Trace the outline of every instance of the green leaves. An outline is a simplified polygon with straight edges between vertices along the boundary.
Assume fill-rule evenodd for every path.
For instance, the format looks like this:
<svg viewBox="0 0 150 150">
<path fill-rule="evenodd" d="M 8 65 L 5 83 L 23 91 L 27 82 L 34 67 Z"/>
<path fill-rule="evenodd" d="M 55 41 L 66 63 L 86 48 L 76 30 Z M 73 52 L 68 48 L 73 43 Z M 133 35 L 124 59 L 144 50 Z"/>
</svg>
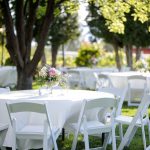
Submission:
<svg viewBox="0 0 150 150">
<path fill-rule="evenodd" d="M 131 16 L 133 16 L 134 20 L 134 21 L 138 21 L 137 20 L 143 23 L 148 22 L 150 19 L 150 0 L 126 0 L 128 1 L 120 0 L 115 0 L 117 1 L 111 0 L 107 1 L 102 0 L 94 1 L 94 0 L 91 2 L 98 2 L 100 14 L 104 15 L 103 16 L 106 20 L 106 25 L 107 25 L 110 32 L 118 33 L 120 34 L 124 34 L 125 29 L 125 25 L 124 25 L 127 19 L 126 18 L 126 14 L 130 12 L 131 8 L 133 9 Z M 148 29 L 150 32 L 149 26 Z"/>
</svg>

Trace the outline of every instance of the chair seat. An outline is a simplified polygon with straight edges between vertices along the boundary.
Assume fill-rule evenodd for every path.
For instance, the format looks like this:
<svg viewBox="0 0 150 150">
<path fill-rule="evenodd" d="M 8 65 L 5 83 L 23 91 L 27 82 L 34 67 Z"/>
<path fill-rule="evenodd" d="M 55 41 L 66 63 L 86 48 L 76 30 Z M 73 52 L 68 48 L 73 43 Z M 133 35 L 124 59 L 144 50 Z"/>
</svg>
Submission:
<svg viewBox="0 0 150 150">
<path fill-rule="evenodd" d="M 0 122 L 0 131 L 7 129 L 9 126 L 8 124 L 1 124 Z"/>
<path fill-rule="evenodd" d="M 27 125 L 21 129 L 20 130 L 16 132 L 17 136 L 17 137 L 22 138 L 26 138 L 30 136 L 32 140 L 32 136 L 35 140 L 36 137 L 36 139 L 40 139 L 43 138 L 44 134 L 44 126 L 40 125 L 42 126 L 38 125 Z M 55 136 L 58 132 L 60 130 L 57 128 L 53 128 Z M 48 130 L 48 135 L 50 135 L 49 131 Z"/>
<path fill-rule="evenodd" d="M 109 124 L 105 124 L 101 122 L 97 121 L 88 121 L 86 124 L 86 130 L 87 130 L 89 134 L 98 133 L 102 133 L 101 130 L 104 132 L 110 132 L 111 130 L 111 125 Z M 77 130 L 77 123 L 72 123 L 71 125 L 74 130 Z M 83 133 L 84 130 L 83 123 L 80 128 L 80 132 Z"/>
<path fill-rule="evenodd" d="M 133 118 L 134 117 L 128 116 L 126 116 L 120 115 L 116 117 L 115 120 L 116 121 L 124 124 L 128 124 L 128 125 L 132 122 Z M 136 125 L 141 126 L 141 121 L 139 118 L 136 123 Z M 144 118 L 143 120 L 143 124 L 147 124 L 147 118 Z"/>
</svg>

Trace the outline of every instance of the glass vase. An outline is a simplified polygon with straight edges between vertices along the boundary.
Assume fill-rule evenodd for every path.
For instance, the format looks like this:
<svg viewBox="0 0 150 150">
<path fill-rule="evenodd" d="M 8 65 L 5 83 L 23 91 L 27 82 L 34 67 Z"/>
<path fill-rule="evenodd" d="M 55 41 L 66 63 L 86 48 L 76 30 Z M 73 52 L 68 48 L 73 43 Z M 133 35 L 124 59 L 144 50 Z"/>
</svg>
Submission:
<svg viewBox="0 0 150 150">
<path fill-rule="evenodd" d="M 55 83 L 48 84 L 49 93 L 52 94 L 53 94 L 53 90 L 54 90 L 56 86 L 58 86 L 59 83 L 57 82 L 53 82 Z"/>
</svg>

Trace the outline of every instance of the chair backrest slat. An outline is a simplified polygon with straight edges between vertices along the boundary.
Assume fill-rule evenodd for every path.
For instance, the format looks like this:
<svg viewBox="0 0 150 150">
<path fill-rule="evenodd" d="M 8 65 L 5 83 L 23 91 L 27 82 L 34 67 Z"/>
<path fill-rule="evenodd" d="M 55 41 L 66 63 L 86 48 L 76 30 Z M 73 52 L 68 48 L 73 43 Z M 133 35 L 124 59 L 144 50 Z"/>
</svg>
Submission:
<svg viewBox="0 0 150 150">
<path fill-rule="evenodd" d="M 89 100 L 86 101 L 85 110 L 86 110 L 98 107 L 108 108 L 111 107 L 116 107 L 117 103 L 118 103 L 116 99 L 114 98 L 100 98 L 98 99 L 91 100 L 87 101 Z"/>
<path fill-rule="evenodd" d="M 138 80 L 136 79 L 142 80 L 146 80 L 146 77 L 141 75 L 131 75 L 133 76 L 129 76 L 128 79 L 129 80 Z"/>
<path fill-rule="evenodd" d="M 116 114 L 119 115 L 120 115 L 122 110 L 122 106 L 127 94 L 128 88 L 128 86 L 126 86 L 126 87 L 122 89 L 113 87 L 109 87 L 103 88 L 99 91 L 102 92 L 107 92 L 113 94 L 117 97 L 119 98 L 119 102 Z"/>
<path fill-rule="evenodd" d="M 11 103 L 8 103 L 7 101 L 7 106 L 10 112 L 10 113 L 25 112 L 31 112 L 42 113 L 46 113 L 46 111 L 45 104 L 36 103 L 26 102 Z"/>
<path fill-rule="evenodd" d="M 147 86 L 147 77 L 140 75 L 131 75 L 133 76 L 129 76 L 128 79 L 128 105 L 133 105 L 138 106 L 139 104 L 139 103 L 144 95 L 147 91 L 148 87 Z"/>
<path fill-rule="evenodd" d="M 106 75 L 101 73 L 99 74 L 95 72 L 93 73 L 96 80 L 96 86 L 97 86 L 99 87 L 95 87 L 99 89 L 106 87 L 112 87 L 113 85 L 108 75 Z"/>
</svg>

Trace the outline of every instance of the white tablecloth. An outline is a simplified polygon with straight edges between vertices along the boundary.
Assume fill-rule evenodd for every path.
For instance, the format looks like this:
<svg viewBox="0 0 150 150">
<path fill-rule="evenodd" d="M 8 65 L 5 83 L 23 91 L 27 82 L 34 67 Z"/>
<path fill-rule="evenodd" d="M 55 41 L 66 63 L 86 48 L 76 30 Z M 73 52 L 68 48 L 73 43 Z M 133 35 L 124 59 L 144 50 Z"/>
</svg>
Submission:
<svg viewBox="0 0 150 150">
<path fill-rule="evenodd" d="M 112 95 L 111 94 L 94 91 L 80 90 L 55 90 L 54 89 L 53 94 L 45 94 L 41 96 L 39 96 L 39 92 L 35 90 L 27 90 L 25 91 L 17 91 L 6 93 L 0 95 L 0 112 L 1 116 L 0 119 L 0 123 L 10 123 L 7 110 L 5 104 L 6 101 L 9 100 L 14 102 L 17 101 L 28 101 L 30 98 L 30 101 L 42 102 L 44 101 L 48 102 L 49 106 L 49 108 L 48 112 L 49 112 L 52 119 L 52 123 L 57 126 L 61 128 L 62 128 L 67 121 L 71 118 L 71 119 L 79 113 L 83 99 L 90 99 L 106 97 L 112 97 Z M 20 120 L 19 124 L 20 128 L 24 123 L 37 124 L 37 125 L 41 123 L 43 119 L 43 116 L 40 116 L 36 117 L 31 114 L 26 115 L 22 114 L 23 115 L 17 115 L 17 120 Z M 4 145 L 5 146 L 12 146 L 12 141 L 11 139 L 12 131 L 10 126 L 5 140 Z"/>
<path fill-rule="evenodd" d="M 0 87 L 5 87 L 9 86 L 10 87 L 14 87 L 17 83 L 17 74 L 16 67 L 10 66 L 2 66 L 4 67 L 0 67 Z"/>
</svg>

